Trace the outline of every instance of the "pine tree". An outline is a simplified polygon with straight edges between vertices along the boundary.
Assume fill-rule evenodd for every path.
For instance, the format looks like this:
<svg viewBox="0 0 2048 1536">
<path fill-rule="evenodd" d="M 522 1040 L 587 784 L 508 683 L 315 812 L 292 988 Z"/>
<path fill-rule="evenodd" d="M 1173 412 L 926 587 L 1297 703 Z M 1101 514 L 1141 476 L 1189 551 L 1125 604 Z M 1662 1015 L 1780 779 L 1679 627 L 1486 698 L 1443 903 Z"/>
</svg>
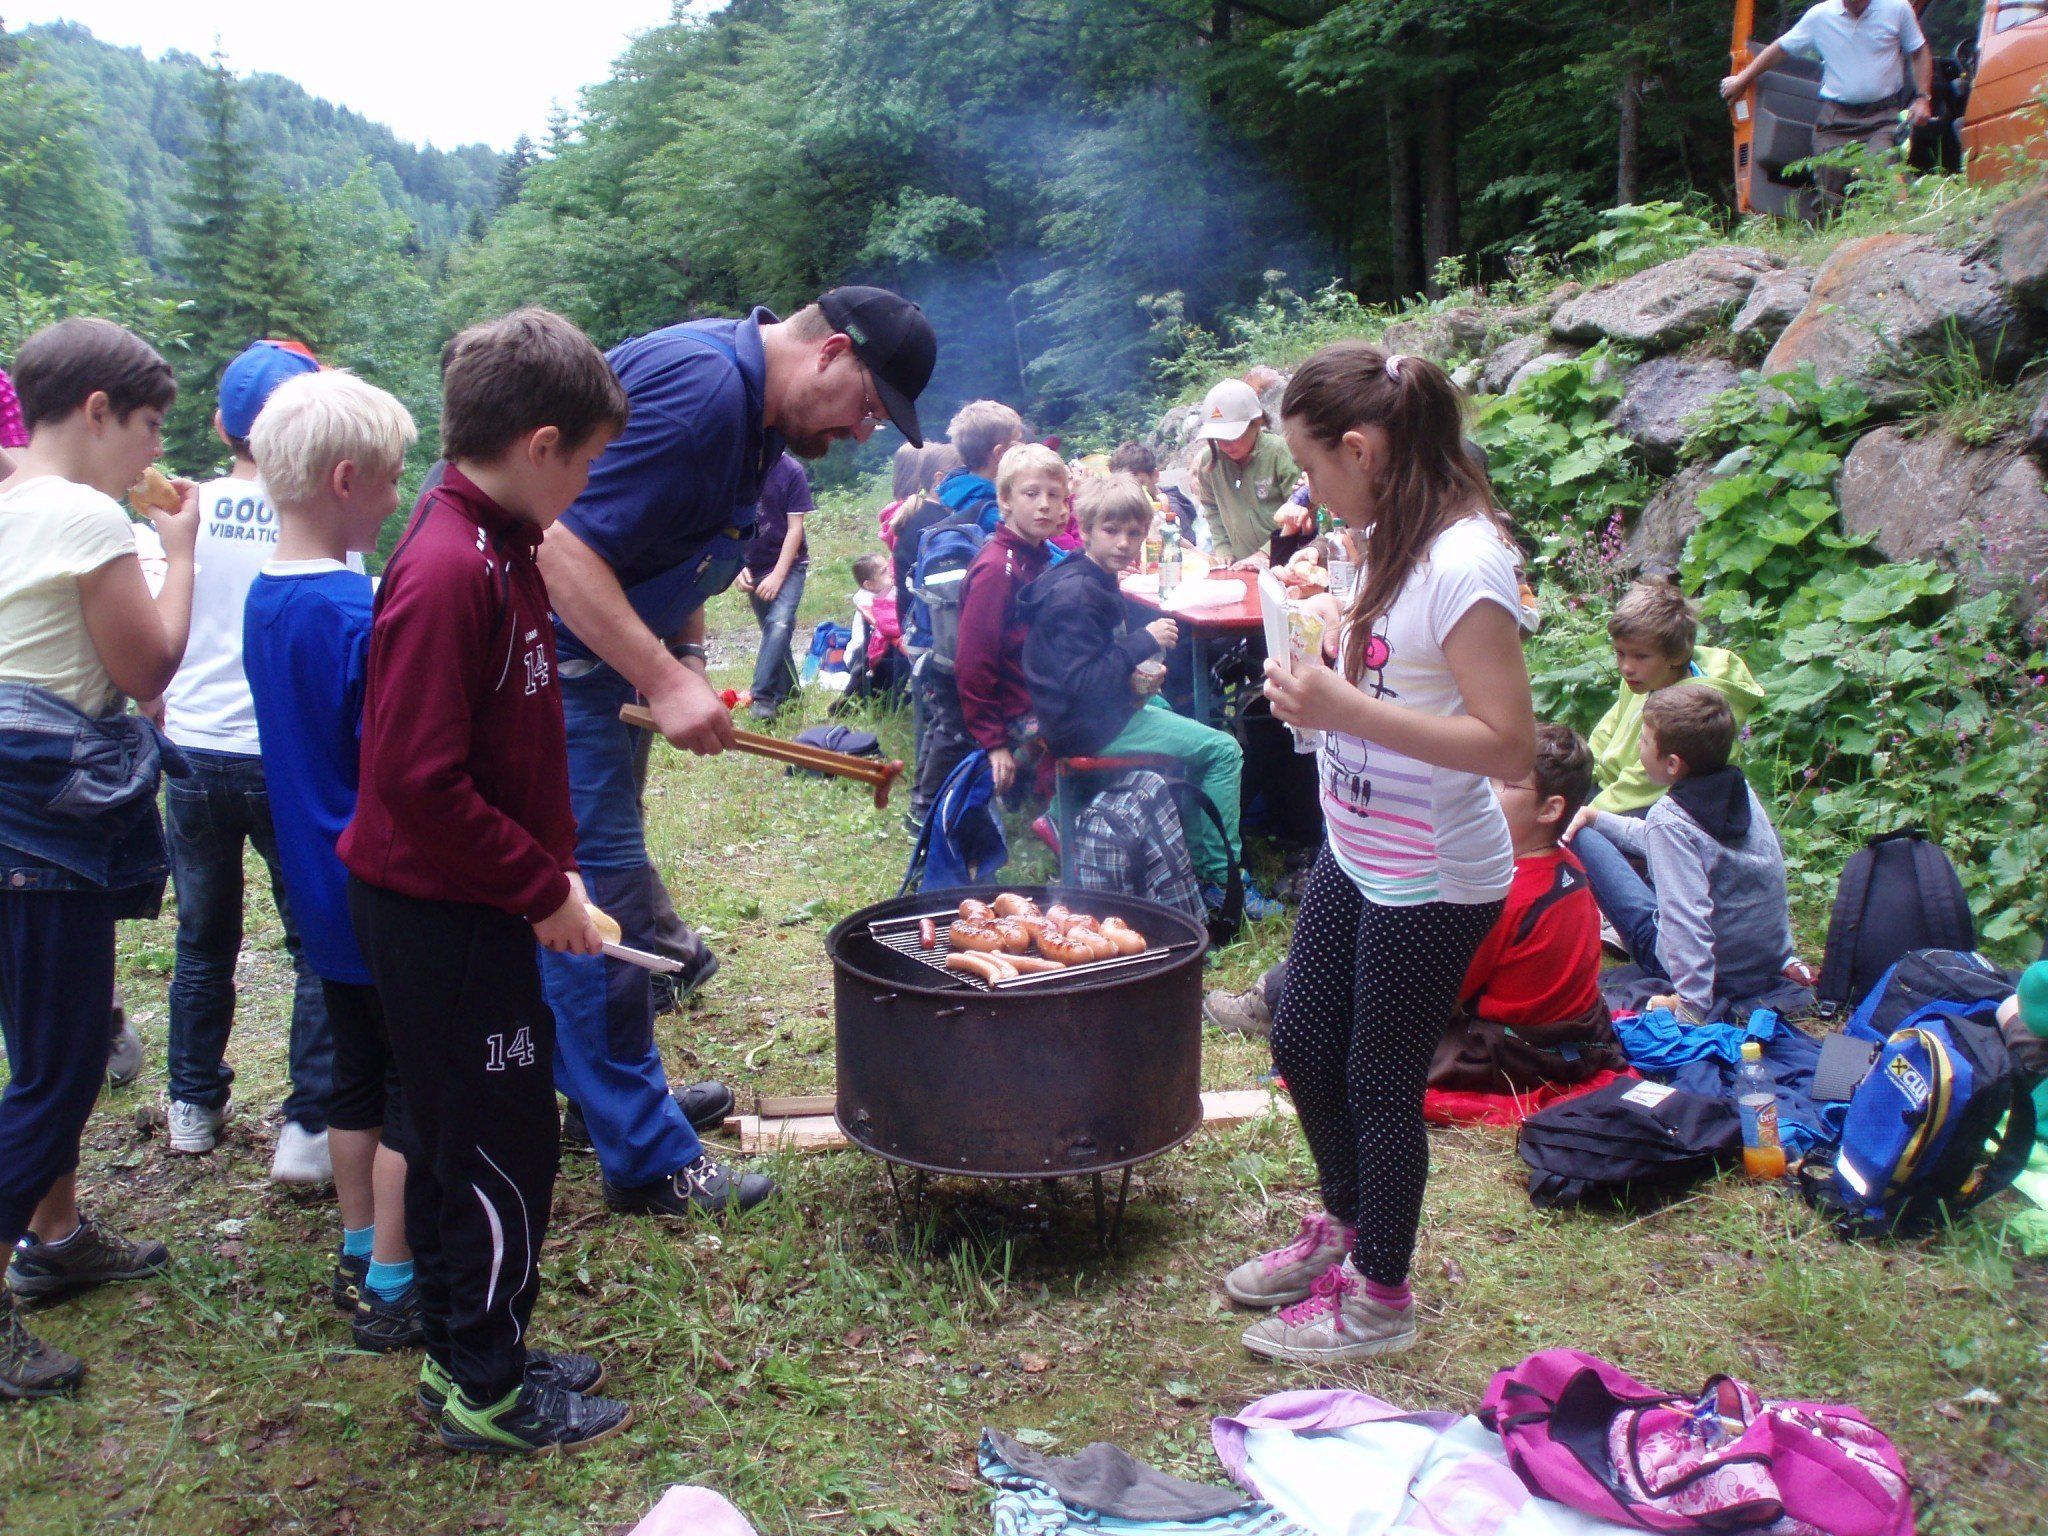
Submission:
<svg viewBox="0 0 2048 1536">
<path fill-rule="evenodd" d="M 248 332 L 240 342 L 266 337 L 297 340 L 317 349 L 324 339 L 328 307 L 311 268 L 307 231 L 301 218 L 281 193 L 265 192 L 253 198 L 241 228 L 228 247 L 223 274 L 227 288 L 235 295 L 249 317 Z"/>
<path fill-rule="evenodd" d="M 186 184 L 174 198 L 187 217 L 176 226 L 167 264 L 183 290 L 184 312 L 190 327 L 189 346 L 178 367 L 180 394 L 165 435 L 173 463 L 183 472 L 194 473 L 220 456 L 210 425 L 220 371 L 256 334 L 256 319 L 229 277 L 230 259 L 244 231 L 253 195 L 250 151 L 238 140 L 239 90 L 222 54 L 216 50 L 204 77 L 200 109 L 204 132 L 186 163 Z"/>
<path fill-rule="evenodd" d="M 500 168 L 497 186 L 497 206 L 501 209 L 517 202 L 523 190 L 528 173 L 540 157 L 530 137 L 521 133 Z"/>
</svg>

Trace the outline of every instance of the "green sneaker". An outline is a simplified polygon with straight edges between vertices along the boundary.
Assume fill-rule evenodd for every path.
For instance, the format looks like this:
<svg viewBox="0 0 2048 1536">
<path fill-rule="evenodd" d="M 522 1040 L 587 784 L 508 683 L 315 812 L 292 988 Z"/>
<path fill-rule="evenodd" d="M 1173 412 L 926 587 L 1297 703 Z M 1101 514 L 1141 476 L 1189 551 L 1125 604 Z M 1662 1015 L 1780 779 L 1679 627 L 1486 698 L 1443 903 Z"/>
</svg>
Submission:
<svg viewBox="0 0 2048 1536">
<path fill-rule="evenodd" d="M 523 1379 L 528 1384 L 581 1394 L 591 1394 L 604 1384 L 606 1373 L 602 1364 L 591 1356 L 576 1353 L 529 1351 Z M 423 1358 L 417 1392 L 418 1403 L 430 1415 L 439 1415 L 457 1389 L 451 1375 L 429 1354 Z"/>
<path fill-rule="evenodd" d="M 535 1385 L 529 1380 L 491 1405 L 473 1405 L 458 1387 L 447 1399 L 437 1428 L 441 1442 L 451 1450 L 513 1455 L 539 1455 L 568 1451 L 606 1438 L 630 1424 L 633 1415 L 629 1405 L 616 1400 L 567 1391 L 551 1386 Z"/>
</svg>

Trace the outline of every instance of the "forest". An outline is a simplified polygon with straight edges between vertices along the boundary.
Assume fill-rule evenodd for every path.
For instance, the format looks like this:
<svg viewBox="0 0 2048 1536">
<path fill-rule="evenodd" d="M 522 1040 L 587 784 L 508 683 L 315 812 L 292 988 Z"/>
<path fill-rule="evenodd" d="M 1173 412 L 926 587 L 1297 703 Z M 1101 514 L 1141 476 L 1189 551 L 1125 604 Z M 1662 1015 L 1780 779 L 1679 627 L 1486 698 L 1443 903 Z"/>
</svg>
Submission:
<svg viewBox="0 0 2048 1536">
<path fill-rule="evenodd" d="M 175 55 L 153 63 L 66 25 L 6 33 L 0 64 L 0 355 L 49 314 L 92 308 L 134 318 L 200 381 L 251 332 L 289 326 L 356 367 L 376 361 L 417 409 L 438 343 L 463 322 L 528 301 L 556 307 L 606 342 L 691 314 L 797 304 L 835 280 L 894 282 L 927 306 L 945 340 L 939 387 L 946 400 L 996 393 L 1067 429 L 1133 406 L 1156 386 L 1152 368 L 1189 326 L 1215 329 L 1281 285 L 1306 294 L 1331 284 L 1369 301 L 1394 301 L 1569 249 L 1609 204 L 1669 197 L 1705 206 L 1728 197 L 1725 113 L 1712 89 L 1726 51 L 1726 0 L 1625 0 L 1564 10 L 1513 0 L 1430 7 L 1415 0 L 1026 0 L 742 0 L 643 33 L 538 145 L 421 152 L 279 80 Z M 187 411 L 176 441 L 196 453 L 205 439 Z"/>
</svg>

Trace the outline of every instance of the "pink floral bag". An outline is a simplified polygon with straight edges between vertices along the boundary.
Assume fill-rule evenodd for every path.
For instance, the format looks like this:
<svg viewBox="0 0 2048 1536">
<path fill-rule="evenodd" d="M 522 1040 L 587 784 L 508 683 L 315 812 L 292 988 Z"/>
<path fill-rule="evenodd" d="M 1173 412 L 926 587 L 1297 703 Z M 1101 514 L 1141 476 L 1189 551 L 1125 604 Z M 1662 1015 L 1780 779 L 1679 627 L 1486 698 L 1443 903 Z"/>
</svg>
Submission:
<svg viewBox="0 0 2048 1536">
<path fill-rule="evenodd" d="M 1500 1434 L 1512 1467 L 1532 1491 L 1596 1516 L 1658 1532 L 1762 1532 L 1772 1536 L 1911 1536 L 1915 1529 L 1909 1483 L 1892 1443 L 1855 1409 L 1814 1403 L 1764 1401 L 1747 1383 L 1716 1376 L 1692 1403 L 1648 1388 L 1616 1367 L 1575 1350 L 1539 1352 L 1494 1378 L 1479 1416 Z"/>
</svg>

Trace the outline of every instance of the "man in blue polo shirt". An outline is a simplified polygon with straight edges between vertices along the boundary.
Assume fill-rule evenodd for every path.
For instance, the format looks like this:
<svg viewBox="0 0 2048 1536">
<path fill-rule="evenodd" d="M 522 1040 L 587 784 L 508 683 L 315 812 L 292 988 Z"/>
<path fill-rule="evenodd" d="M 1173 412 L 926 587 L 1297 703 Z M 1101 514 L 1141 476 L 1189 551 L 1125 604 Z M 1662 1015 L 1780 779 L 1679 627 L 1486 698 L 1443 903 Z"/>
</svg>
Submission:
<svg viewBox="0 0 2048 1536">
<path fill-rule="evenodd" d="M 644 698 L 661 734 L 678 748 L 713 755 L 733 743 L 731 716 L 705 677 L 703 603 L 732 584 L 744 561 L 764 478 L 785 449 L 806 460 L 821 457 L 839 440 L 864 441 L 887 420 L 921 446 L 915 403 L 936 363 L 936 336 L 918 307 L 883 289 L 845 286 L 784 320 L 758 307 L 744 319 L 695 321 L 628 340 L 607 354 L 630 399 L 629 425 L 595 463 L 584 495 L 547 533 L 539 557 L 556 617 L 579 865 L 591 899 L 620 923 L 625 945 L 647 949 L 656 932 L 658 875 L 649 862 L 633 772 L 634 732 L 618 719 L 621 705 Z M 732 1106 L 728 1089 L 700 1083 L 672 1097 L 655 1038 L 648 973 L 618 960 L 547 953 L 542 972 L 557 1025 L 556 1083 L 582 1110 L 603 1174 L 604 1198 L 613 1210 L 676 1215 L 750 1208 L 774 1192 L 772 1179 L 726 1169 L 702 1149 L 693 1125 L 715 1124 Z"/>
<path fill-rule="evenodd" d="M 1742 97 L 1757 78 L 1792 55 L 1822 64 L 1821 109 L 1814 127 L 1813 147 L 1816 157 L 1850 143 L 1860 143 L 1876 155 L 1894 143 L 1902 110 L 1913 128 L 1925 125 L 1931 114 L 1932 54 L 1910 0 L 1821 0 L 1741 71 L 1722 80 L 1721 95 L 1731 102 Z M 1821 207 L 1839 208 L 1850 174 L 1843 168 L 1823 167 L 1813 172 Z"/>
</svg>

